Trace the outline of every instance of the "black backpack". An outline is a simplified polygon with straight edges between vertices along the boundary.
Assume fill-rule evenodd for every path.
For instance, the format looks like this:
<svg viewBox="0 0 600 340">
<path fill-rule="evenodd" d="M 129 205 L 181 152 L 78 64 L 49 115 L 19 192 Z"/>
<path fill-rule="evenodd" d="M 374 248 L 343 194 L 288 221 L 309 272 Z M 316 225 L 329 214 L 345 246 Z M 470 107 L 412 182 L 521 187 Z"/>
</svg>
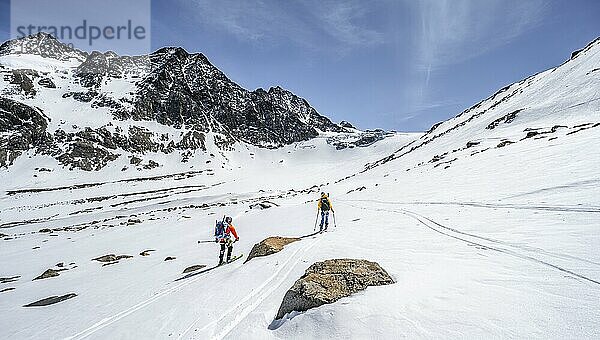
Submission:
<svg viewBox="0 0 600 340">
<path fill-rule="evenodd" d="M 330 209 L 330 205 L 328 200 L 327 197 L 322 197 L 321 200 L 321 210 L 325 211 L 329 211 Z"/>
</svg>

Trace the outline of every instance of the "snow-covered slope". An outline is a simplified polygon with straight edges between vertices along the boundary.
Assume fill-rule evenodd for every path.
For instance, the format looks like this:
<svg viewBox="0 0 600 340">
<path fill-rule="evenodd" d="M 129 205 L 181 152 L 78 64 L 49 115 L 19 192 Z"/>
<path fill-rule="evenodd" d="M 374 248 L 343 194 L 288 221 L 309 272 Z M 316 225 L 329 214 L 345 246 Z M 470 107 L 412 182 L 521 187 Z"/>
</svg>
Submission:
<svg viewBox="0 0 600 340">
<path fill-rule="evenodd" d="M 2 176 L 5 193 L 0 199 L 1 218 L 0 277 L 16 277 L 14 282 L 0 283 L 0 298 L 0 336 L 8 338 L 227 338 L 231 339 L 310 338 L 598 338 L 600 334 L 600 255 L 597 251 L 600 239 L 600 46 L 598 39 L 564 64 L 514 84 L 424 134 L 394 134 L 371 145 L 368 136 L 332 132 L 272 150 L 241 142 L 225 153 L 220 162 L 200 163 L 163 162 L 164 167 L 123 176 L 105 174 L 120 173 L 120 164 L 98 172 L 60 170 L 52 157 L 19 158 Z M 286 291 L 314 261 L 348 257 L 376 261 L 395 278 L 396 284 L 369 288 L 357 295 L 272 323 Z M 215 265 L 219 246 L 197 240 L 210 240 L 214 221 L 225 214 L 233 216 L 240 238 L 234 252 L 248 254 L 253 244 L 269 236 L 300 236 L 312 233 L 315 223 L 316 199 L 321 189 L 332 195 L 336 223 L 328 232 L 293 243 L 277 254 L 227 266 L 176 282 L 185 268 L 194 264 Z M 77 297 L 45 307 L 27 308 L 22 306 L 42 298 L 76 293 Z M 91 259 L 107 254 L 134 256 L 107 267 Z M 32 281 L 36 276 L 62 262 L 67 269 L 55 277 Z M 277 205 L 262 211 L 253 203 L 270 201 Z M 365 148 L 343 148 L 361 138 Z M 149 256 L 137 255 L 152 248 Z"/>
</svg>

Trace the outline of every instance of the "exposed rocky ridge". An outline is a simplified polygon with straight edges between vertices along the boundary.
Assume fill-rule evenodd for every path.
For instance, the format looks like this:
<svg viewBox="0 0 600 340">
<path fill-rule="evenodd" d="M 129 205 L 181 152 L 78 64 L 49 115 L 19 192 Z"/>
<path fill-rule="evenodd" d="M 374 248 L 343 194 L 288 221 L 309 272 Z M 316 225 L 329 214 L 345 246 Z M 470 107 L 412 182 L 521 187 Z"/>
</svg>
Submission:
<svg viewBox="0 0 600 340">
<path fill-rule="evenodd" d="M 206 143 L 211 143 L 223 150 L 228 150 L 237 142 L 272 148 L 316 137 L 320 131 L 349 132 L 346 128 L 338 125 L 321 115 L 304 99 L 279 87 L 249 91 L 233 82 L 201 53 L 189 53 L 182 48 L 166 47 L 144 56 L 120 56 L 111 51 L 86 53 L 63 44 L 48 34 L 38 34 L 5 42 L 0 47 L 0 56 L 28 54 L 67 62 L 62 70 L 11 69 L 0 64 L 0 70 L 5 82 L 0 91 L 2 96 L 0 121 L 10 120 L 19 114 L 12 110 L 26 110 L 33 115 L 43 115 L 42 110 L 20 103 L 27 97 L 27 103 L 35 102 L 38 95 L 45 91 L 59 91 L 66 104 L 73 100 L 85 105 L 75 103 L 72 109 L 59 113 L 59 120 L 70 110 L 90 110 L 90 114 L 109 112 L 113 119 L 129 122 L 129 130 L 126 134 L 117 127 L 101 126 L 86 126 L 67 132 L 53 124 L 53 131 L 48 131 L 48 122 L 37 117 L 25 126 L 5 124 L 0 143 L 3 147 L 0 153 L 0 167 L 9 167 L 17 157 L 27 150 L 52 156 L 69 168 L 89 171 L 100 170 L 126 152 L 131 159 L 149 152 L 171 153 L 175 150 L 180 151 L 181 161 L 187 162 L 196 150 L 206 150 Z M 153 121 L 182 131 L 179 136 L 150 130 L 135 125 L 135 121 Z M 44 107 L 48 116 L 54 117 L 52 109 Z M 214 133 L 210 141 L 205 139 L 208 132 Z M 114 82 L 119 84 L 117 88 L 111 87 Z"/>
<path fill-rule="evenodd" d="M 346 259 L 334 259 L 315 263 L 308 268 L 303 276 L 295 282 L 285 295 L 275 319 L 280 319 L 292 311 L 303 312 L 316 307 L 333 302 L 365 289 L 369 286 L 378 286 L 391 284 L 395 282 L 385 270 L 376 263 L 364 260 Z"/>
</svg>

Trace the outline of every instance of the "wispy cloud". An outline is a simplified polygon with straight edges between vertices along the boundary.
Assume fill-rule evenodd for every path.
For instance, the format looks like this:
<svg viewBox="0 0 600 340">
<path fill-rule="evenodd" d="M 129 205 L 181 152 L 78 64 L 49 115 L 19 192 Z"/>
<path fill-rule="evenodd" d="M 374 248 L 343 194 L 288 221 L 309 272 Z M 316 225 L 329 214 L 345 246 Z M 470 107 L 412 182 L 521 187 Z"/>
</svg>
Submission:
<svg viewBox="0 0 600 340">
<path fill-rule="evenodd" d="M 432 110 L 438 109 L 442 109 L 456 106 L 460 104 L 458 101 L 452 100 L 443 100 L 445 101 L 431 102 L 414 105 L 411 111 L 396 113 L 396 122 L 400 123 L 403 122 L 414 119 Z"/>
<path fill-rule="evenodd" d="M 314 0 L 298 2 L 285 2 L 270 0 L 252 2 L 248 1 L 222 0 L 221 1 L 198 0 L 191 2 L 180 2 L 181 6 L 193 11 L 197 22 L 202 25 L 206 25 L 232 35 L 242 41 L 264 45 L 275 45 L 285 42 L 315 49 L 327 49 L 346 50 L 383 43 L 383 35 L 375 30 L 368 27 L 363 17 L 368 14 L 368 9 L 365 3 L 357 1 L 342 2 L 336 1 L 320 1 Z"/>
<path fill-rule="evenodd" d="M 314 14 L 321 23 L 327 33 L 341 43 L 350 46 L 365 46 L 378 44 L 383 42 L 383 34 L 376 31 L 357 24 L 355 21 L 360 19 L 367 15 L 367 11 L 363 3 L 349 1 L 347 2 L 319 2 L 317 9 Z"/>
<path fill-rule="evenodd" d="M 421 68 L 429 71 L 469 59 L 508 43 L 528 30 L 536 26 L 540 21 L 545 9 L 544 0 L 515 1 L 495 0 L 476 1 L 466 0 L 423 0 L 418 3 L 417 12 L 420 18 L 420 26 L 417 30 L 417 60 Z"/>
<path fill-rule="evenodd" d="M 418 19 L 419 27 L 415 27 L 415 46 L 414 63 L 418 78 L 420 78 L 419 85 L 414 91 L 412 100 L 414 106 L 418 107 L 429 101 L 430 83 L 433 74 L 437 71 L 468 60 L 495 49 L 512 41 L 540 23 L 546 8 L 544 0 L 530 0 L 526 1 L 488 0 L 475 1 L 467 0 L 422 0 L 412 6 Z"/>
</svg>

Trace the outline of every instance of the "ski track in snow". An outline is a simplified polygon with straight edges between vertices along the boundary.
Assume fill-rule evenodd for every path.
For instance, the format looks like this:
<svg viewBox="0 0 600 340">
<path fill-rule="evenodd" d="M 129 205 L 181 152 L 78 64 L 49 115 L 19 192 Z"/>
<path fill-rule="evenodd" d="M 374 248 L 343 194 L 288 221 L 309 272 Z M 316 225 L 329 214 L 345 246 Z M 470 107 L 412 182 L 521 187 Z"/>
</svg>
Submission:
<svg viewBox="0 0 600 340">
<path fill-rule="evenodd" d="M 88 337 L 98 331 L 112 324 L 137 311 L 151 304 L 161 298 L 184 288 L 204 277 L 206 275 L 198 275 L 197 277 L 183 282 L 173 287 L 166 289 L 143 301 L 142 301 L 135 305 L 110 317 L 102 319 L 90 327 L 72 336 L 65 338 L 66 339 L 83 339 Z"/>
<path fill-rule="evenodd" d="M 596 186 L 600 185 L 600 179 L 592 179 L 590 180 L 579 181 L 562 185 L 553 186 L 534 190 L 505 197 L 505 199 L 509 199 L 514 198 L 526 196 L 547 193 L 563 189 L 569 189 L 588 186 Z"/>
<path fill-rule="evenodd" d="M 228 317 L 233 317 L 233 320 L 221 327 L 221 332 L 211 336 L 211 339 L 222 339 L 230 332 L 254 310 L 283 283 L 297 264 L 301 261 L 302 257 L 297 255 L 300 253 L 304 254 L 318 243 L 321 239 L 317 239 L 307 245 L 297 249 L 286 261 L 281 264 L 278 270 L 270 277 L 258 287 L 256 288 L 240 302 L 229 309 L 219 318 L 198 329 L 198 333 L 204 331 L 215 325 Z M 184 338 L 203 317 L 198 317 L 177 339 L 179 340 Z M 283 276 L 278 276 L 286 267 L 288 270 Z M 290 266 L 287 265 L 294 259 L 296 261 Z M 271 283 L 279 277 L 279 280 L 274 284 Z"/>
<path fill-rule="evenodd" d="M 512 256 L 526 260 L 532 261 L 560 271 L 597 285 L 600 285 L 600 281 L 575 272 L 557 265 L 537 258 L 529 255 L 525 255 L 511 250 L 494 246 L 486 245 L 470 240 L 464 237 L 469 237 L 498 244 L 520 248 L 527 251 L 531 251 L 535 254 L 542 255 L 542 251 L 528 250 L 509 243 L 468 233 L 462 232 L 453 228 L 445 226 L 427 217 L 412 211 L 404 209 L 395 210 L 376 208 L 368 209 L 360 206 L 347 203 L 340 201 L 340 203 L 364 210 L 371 210 L 395 213 L 404 215 L 413 218 L 428 228 L 436 232 L 441 234 L 469 244 L 489 249 Z M 556 258 L 561 256 L 580 260 L 588 263 L 600 265 L 594 262 L 561 254 L 558 256 L 554 254 Z M 544 251 L 548 255 L 552 256 L 551 253 Z M 432 225 L 445 229 L 441 230 Z"/>
<path fill-rule="evenodd" d="M 276 272 L 250 294 L 239 303 L 224 313 L 222 317 L 204 326 L 200 331 L 202 331 L 216 324 L 229 316 L 235 314 L 233 321 L 222 328 L 223 331 L 217 335 L 212 337 L 212 339 L 221 339 L 225 336 L 275 290 L 282 284 L 302 258 L 296 256 L 299 252 L 304 253 L 318 243 L 320 239 L 318 239 L 296 250 L 280 267 Z M 100 330 L 151 304 L 161 298 L 170 294 L 178 291 L 194 283 L 206 275 L 200 275 L 195 278 L 188 280 L 173 287 L 166 289 L 139 303 L 110 317 L 102 319 L 90 327 L 76 334 L 65 339 L 85 339 Z M 296 261 L 289 267 L 287 272 L 283 275 L 275 285 L 270 285 L 295 257 Z M 181 339 L 203 318 L 199 317 L 177 338 Z M 238 309 L 245 305 L 248 301 L 252 302 L 245 307 L 240 313 Z M 252 300 L 255 296 L 260 294 L 259 298 Z M 270 287 L 270 289 L 265 290 L 266 287 Z"/>
<path fill-rule="evenodd" d="M 383 204 L 404 205 L 450 205 L 469 206 L 483 208 L 487 208 L 498 209 L 496 208 L 507 209 L 536 210 L 566 212 L 589 213 L 600 213 L 600 207 L 596 206 L 553 205 L 533 205 L 521 204 L 499 203 L 462 202 L 428 202 L 424 201 L 406 202 L 393 201 L 373 200 L 345 200 L 346 202 L 350 202 L 354 201 L 359 202 L 366 202 Z"/>
<path fill-rule="evenodd" d="M 516 243 L 499 240 L 461 231 L 441 224 L 429 218 L 411 211 L 402 209 L 403 211 L 412 213 L 430 221 L 431 222 L 447 230 L 463 235 L 503 245 L 521 249 L 527 251 L 537 253 L 542 253 L 545 255 L 557 258 L 575 260 L 598 266 L 600 266 L 600 263 L 579 257 L 571 255 L 553 252 L 548 251 L 538 247 L 534 247 Z M 474 204 L 472 205 L 461 203 L 426 203 L 424 202 L 408 203 L 374 200 L 339 200 L 343 202 L 366 202 L 396 205 L 466 205 L 483 208 L 488 208 L 495 207 L 491 205 Z M 512 207 L 504 206 L 497 208 L 513 209 Z M 570 210 L 570 212 L 583 212 L 581 211 L 574 211 Z M 388 210 L 383 209 L 381 210 L 391 212 Z"/>
</svg>

